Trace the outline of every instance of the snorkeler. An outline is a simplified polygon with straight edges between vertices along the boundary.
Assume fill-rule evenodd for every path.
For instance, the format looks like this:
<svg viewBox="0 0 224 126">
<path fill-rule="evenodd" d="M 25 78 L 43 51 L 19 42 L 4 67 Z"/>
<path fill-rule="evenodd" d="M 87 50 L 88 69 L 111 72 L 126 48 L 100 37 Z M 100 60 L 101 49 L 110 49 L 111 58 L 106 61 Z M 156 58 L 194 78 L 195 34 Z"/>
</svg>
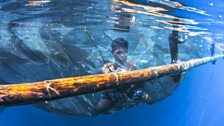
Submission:
<svg viewBox="0 0 224 126">
<path fill-rule="evenodd" d="M 177 26 L 178 24 L 173 24 L 173 28 L 175 28 L 171 31 L 173 32 L 169 35 L 169 45 L 171 57 L 171 63 L 176 63 L 178 60 L 178 56 L 179 52 L 178 48 L 178 44 L 180 44 L 184 43 L 187 39 L 187 38 L 186 36 L 182 37 L 180 37 L 179 32 L 176 28 L 178 28 L 178 26 Z M 172 19 L 176 22 L 180 20 L 178 19 Z"/>
<path fill-rule="evenodd" d="M 213 57 L 215 53 L 215 43 L 213 43 L 215 42 L 211 43 L 210 48 L 211 56 Z M 215 65 L 216 61 L 215 59 L 213 62 L 212 60 L 212 64 Z"/>
<path fill-rule="evenodd" d="M 171 63 L 175 63 L 178 62 L 179 58 L 179 57 L 178 54 L 179 56 L 178 44 L 180 44 L 184 43 L 187 39 L 187 37 L 185 36 L 180 37 L 179 32 L 176 28 L 178 28 L 178 24 L 181 24 L 179 23 L 175 23 L 172 25 L 173 27 L 172 33 L 169 36 L 169 46 L 171 57 Z M 181 75 L 179 74 L 171 76 L 173 77 L 174 82 L 179 82 L 181 77 Z M 178 19 L 173 19 L 173 21 L 177 22 L 180 20 Z"/>
<path fill-rule="evenodd" d="M 147 93 L 142 90 L 142 88 L 144 85 L 144 83 L 140 83 L 142 84 L 134 85 L 132 83 L 132 85 L 120 88 L 107 91 L 104 91 L 101 98 L 96 106 L 95 111 L 97 113 L 101 113 L 101 112 L 105 113 L 108 112 L 111 107 L 118 101 L 122 99 L 125 99 L 131 102 L 140 101 L 151 104 L 152 103 L 152 99 Z M 122 38 L 118 38 L 114 40 L 111 45 L 112 51 L 113 56 L 115 60 L 115 62 L 111 63 L 104 64 L 104 65 L 102 68 L 103 73 L 117 72 L 126 71 L 136 70 L 136 65 L 127 59 L 128 47 L 128 42 Z"/>
</svg>

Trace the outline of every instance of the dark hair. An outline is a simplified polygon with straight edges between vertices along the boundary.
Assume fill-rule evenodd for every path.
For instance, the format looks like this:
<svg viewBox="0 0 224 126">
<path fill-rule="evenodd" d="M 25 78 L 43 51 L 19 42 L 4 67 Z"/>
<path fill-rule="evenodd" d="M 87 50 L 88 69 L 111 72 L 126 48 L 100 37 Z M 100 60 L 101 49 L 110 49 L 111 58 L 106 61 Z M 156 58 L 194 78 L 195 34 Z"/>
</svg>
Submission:
<svg viewBox="0 0 224 126">
<path fill-rule="evenodd" d="M 124 40 L 126 39 L 120 38 L 116 38 L 118 39 L 113 40 L 112 45 L 111 43 L 112 53 L 117 49 L 123 49 L 127 51 L 128 51 L 128 41 Z"/>
</svg>

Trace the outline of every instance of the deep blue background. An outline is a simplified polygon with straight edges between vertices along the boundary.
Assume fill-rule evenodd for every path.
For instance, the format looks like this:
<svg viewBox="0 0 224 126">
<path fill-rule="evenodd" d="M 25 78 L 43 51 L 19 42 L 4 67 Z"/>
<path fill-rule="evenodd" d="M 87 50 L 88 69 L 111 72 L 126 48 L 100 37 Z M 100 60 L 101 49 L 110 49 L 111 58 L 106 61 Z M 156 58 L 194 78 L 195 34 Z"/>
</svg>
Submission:
<svg viewBox="0 0 224 126">
<path fill-rule="evenodd" d="M 201 126 L 220 126 L 224 125 L 224 75 L 224 60 L 219 60 L 216 65 L 208 64 L 195 68 L 187 72 L 186 76 L 179 87 L 176 92 L 166 99 L 156 104 L 150 106 L 148 105 L 141 105 L 132 109 L 117 113 L 109 115 L 104 115 L 93 117 L 73 117 L 57 115 L 55 114 L 46 112 L 30 106 L 11 107 L 4 110 L 0 115 L 0 126 L 47 126 L 51 125 L 58 126 L 72 126 L 70 125 L 79 126 L 124 126 L 122 125 L 135 126 L 139 125 L 142 126 Z M 218 15 L 223 14 L 223 9 L 224 3 L 222 0 L 210 1 L 214 3 L 214 6 L 209 6 L 209 0 L 200 1 L 194 0 L 185 0 L 185 3 L 191 6 L 199 9 L 208 11 L 211 14 L 213 19 L 223 20 L 223 18 L 218 18 Z M 210 30 L 217 32 L 221 32 L 223 26 L 212 28 L 208 26 Z M 205 17 L 198 17 L 192 13 L 191 18 L 202 20 L 200 19 Z"/>
</svg>

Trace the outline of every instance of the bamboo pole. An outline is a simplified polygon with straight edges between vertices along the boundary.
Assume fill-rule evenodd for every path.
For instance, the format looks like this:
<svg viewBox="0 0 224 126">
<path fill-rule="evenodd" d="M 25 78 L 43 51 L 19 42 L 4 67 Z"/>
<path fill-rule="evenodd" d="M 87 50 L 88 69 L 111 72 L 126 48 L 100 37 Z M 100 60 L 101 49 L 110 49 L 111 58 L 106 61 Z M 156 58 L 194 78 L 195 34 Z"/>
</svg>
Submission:
<svg viewBox="0 0 224 126">
<path fill-rule="evenodd" d="M 40 82 L 28 83 L 18 84 L 4 85 L 0 85 L 0 105 L 8 106 L 28 104 L 35 103 L 35 102 L 51 100 L 68 97 L 84 94 L 96 92 L 104 90 L 111 89 L 123 86 L 132 83 L 153 79 L 172 74 L 176 74 L 190 69 L 197 66 L 213 61 L 219 58 L 223 58 L 224 55 L 217 55 L 215 56 L 192 60 L 184 62 L 180 62 L 173 64 L 155 67 L 151 67 L 146 69 L 138 70 L 127 72 L 123 72 L 103 74 L 75 77 L 58 79 L 52 80 L 48 80 Z"/>
</svg>

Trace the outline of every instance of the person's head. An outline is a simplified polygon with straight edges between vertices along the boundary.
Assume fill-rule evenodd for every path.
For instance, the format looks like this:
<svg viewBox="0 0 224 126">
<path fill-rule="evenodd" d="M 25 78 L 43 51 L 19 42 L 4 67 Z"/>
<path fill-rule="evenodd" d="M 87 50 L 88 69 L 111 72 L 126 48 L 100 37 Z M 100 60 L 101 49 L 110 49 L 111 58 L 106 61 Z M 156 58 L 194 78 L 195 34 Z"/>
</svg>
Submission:
<svg viewBox="0 0 224 126">
<path fill-rule="evenodd" d="M 128 46 L 128 42 L 124 39 L 122 38 L 118 38 L 114 40 L 113 41 L 111 45 L 112 51 L 112 53 L 116 61 L 120 62 L 118 63 L 123 63 L 127 61 Z"/>
</svg>

